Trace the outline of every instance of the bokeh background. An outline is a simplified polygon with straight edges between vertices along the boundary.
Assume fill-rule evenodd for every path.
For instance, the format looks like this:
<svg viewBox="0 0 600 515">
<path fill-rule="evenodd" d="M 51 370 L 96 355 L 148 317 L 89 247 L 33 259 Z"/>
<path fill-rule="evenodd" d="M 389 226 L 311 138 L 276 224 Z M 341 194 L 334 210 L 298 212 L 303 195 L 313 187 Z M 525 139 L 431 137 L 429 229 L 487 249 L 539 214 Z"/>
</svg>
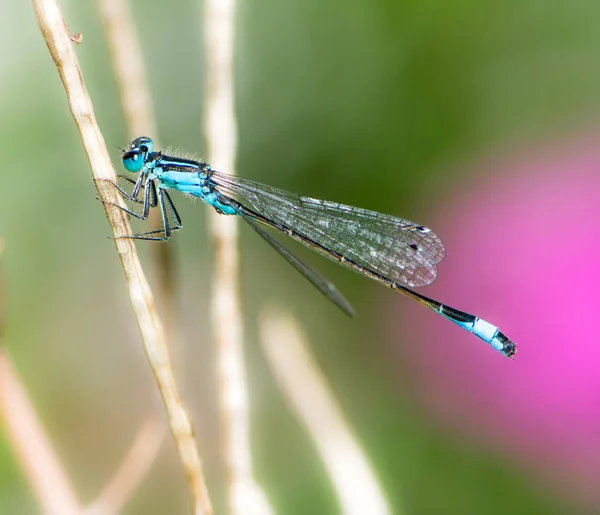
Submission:
<svg viewBox="0 0 600 515">
<path fill-rule="evenodd" d="M 394 510 L 414 514 L 600 514 L 600 394 L 598 321 L 600 189 L 600 30 L 600 4 L 586 1 L 364 0 L 252 1 L 239 3 L 236 67 L 236 89 L 240 131 L 239 174 L 283 188 L 401 216 L 433 227 L 448 247 L 436 283 L 422 292 L 493 322 L 520 344 L 515 362 L 510 362 L 472 336 L 399 295 L 301 250 L 300 254 L 334 280 L 355 306 L 359 315 L 351 321 L 332 306 L 246 227 L 241 230 L 246 353 L 252 406 L 252 436 L 259 479 L 279 514 L 339 513 L 328 478 L 305 433 L 292 416 L 257 345 L 257 315 L 267 302 L 282 304 L 304 323 L 314 352 L 373 465 Z M 144 416 L 160 408 L 107 224 L 61 84 L 28 2 L 4 2 L 0 22 L 0 137 L 3 143 L 0 195 L 0 234 L 6 246 L 2 262 L 6 311 L 5 341 L 54 444 L 82 499 L 92 499 L 120 461 Z M 211 256 L 204 206 L 176 198 L 186 228 L 170 242 L 175 254 L 181 343 L 176 352 L 215 504 L 221 513 L 226 505 L 213 347 L 208 314 Z M 197 1 L 133 1 L 163 142 L 202 154 L 201 120 L 203 91 L 201 7 Z M 95 2 L 61 2 L 71 29 L 85 38 L 77 50 L 96 112 L 116 163 L 127 136 Z M 127 507 L 126 514 L 188 512 L 185 483 L 170 439 L 144 484 Z M 36 514 L 38 508 L 0 427 L 0 514 Z"/>
</svg>

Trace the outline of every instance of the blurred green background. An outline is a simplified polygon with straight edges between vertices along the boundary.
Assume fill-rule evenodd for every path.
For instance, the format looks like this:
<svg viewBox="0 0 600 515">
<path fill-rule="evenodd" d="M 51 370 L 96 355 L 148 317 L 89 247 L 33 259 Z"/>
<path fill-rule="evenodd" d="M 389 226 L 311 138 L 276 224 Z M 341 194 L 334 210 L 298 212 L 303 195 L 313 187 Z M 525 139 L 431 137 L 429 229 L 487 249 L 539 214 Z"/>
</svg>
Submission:
<svg viewBox="0 0 600 515">
<path fill-rule="evenodd" d="M 471 180 L 457 165 L 502 148 L 518 148 L 595 123 L 600 112 L 599 3 L 582 1 L 368 0 L 253 1 L 239 3 L 236 67 L 236 85 L 240 146 L 238 173 L 285 189 L 391 213 L 427 224 L 452 186 Z M 5 341 L 58 452 L 83 500 L 92 499 L 120 461 L 143 418 L 161 407 L 145 357 L 110 233 L 57 72 L 41 37 L 29 2 L 5 2 L 0 24 L 0 135 L 4 143 L 0 208 L 0 235 L 7 245 L 1 262 L 5 279 L 6 330 Z M 306 325 L 313 350 L 378 474 L 393 509 L 411 514 L 576 514 L 582 507 L 565 492 L 552 491 L 496 448 L 456 444 L 413 399 L 412 385 L 399 379 L 410 364 L 391 361 L 384 345 L 380 311 L 393 293 L 306 253 L 300 253 L 337 283 L 357 309 L 357 319 L 347 320 L 245 226 L 241 233 L 246 352 L 252 404 L 252 433 L 258 478 L 278 512 L 290 515 L 339 513 L 328 479 L 304 431 L 290 414 L 257 345 L 257 315 L 266 302 L 282 302 Z M 175 352 L 218 514 L 226 507 L 216 380 L 208 311 L 211 264 L 205 206 L 175 198 L 186 228 L 170 242 L 176 258 L 182 345 Z M 163 143 L 202 153 L 203 56 L 200 3 L 187 0 L 164 2 L 136 0 L 132 3 L 144 49 Z M 119 150 L 128 140 L 96 3 L 68 1 L 61 3 L 71 30 L 84 34 L 77 52 L 99 122 L 118 166 Z M 126 514 L 188 512 L 185 482 L 169 439 L 147 480 L 126 508 Z M 39 510 L 0 428 L 0 514 L 33 514 Z M 147 259 L 148 245 L 138 245 Z"/>
</svg>

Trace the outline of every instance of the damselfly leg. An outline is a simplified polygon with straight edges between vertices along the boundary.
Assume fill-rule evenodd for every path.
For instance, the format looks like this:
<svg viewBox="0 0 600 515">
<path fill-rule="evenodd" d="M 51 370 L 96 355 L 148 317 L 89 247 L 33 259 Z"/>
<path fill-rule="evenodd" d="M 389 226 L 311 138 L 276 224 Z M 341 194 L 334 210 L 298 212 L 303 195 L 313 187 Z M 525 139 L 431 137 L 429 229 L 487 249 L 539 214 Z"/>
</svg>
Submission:
<svg viewBox="0 0 600 515">
<path fill-rule="evenodd" d="M 122 177 L 127 181 L 136 185 L 133 192 L 129 194 L 115 182 L 111 181 L 110 182 L 126 200 L 130 200 L 139 204 L 143 204 L 143 210 L 141 214 L 112 202 L 105 202 L 122 210 L 128 214 L 140 220 L 147 220 L 151 209 L 158 206 L 160 209 L 163 227 L 162 228 L 135 234 L 131 236 L 122 236 L 118 238 L 157 241 L 166 241 L 170 239 L 171 233 L 180 230 L 182 226 L 181 218 L 169 194 L 165 189 L 157 188 L 154 181 L 148 180 L 136 191 L 138 184 L 140 184 L 140 180 L 134 181 L 126 177 Z M 139 194 L 142 189 L 144 193 L 143 200 L 139 200 Z"/>
</svg>

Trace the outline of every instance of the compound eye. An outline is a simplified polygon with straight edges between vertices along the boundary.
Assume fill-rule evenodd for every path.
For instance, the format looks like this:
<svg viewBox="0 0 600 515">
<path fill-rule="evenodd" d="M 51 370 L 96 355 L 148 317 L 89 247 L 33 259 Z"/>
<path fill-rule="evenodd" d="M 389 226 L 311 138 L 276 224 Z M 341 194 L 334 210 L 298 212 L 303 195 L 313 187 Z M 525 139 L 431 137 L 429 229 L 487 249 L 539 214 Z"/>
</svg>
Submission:
<svg viewBox="0 0 600 515">
<path fill-rule="evenodd" d="M 130 148 L 131 151 L 135 150 L 139 150 L 145 154 L 154 152 L 154 143 L 152 139 L 148 137 L 138 137 L 131 143 Z"/>
<path fill-rule="evenodd" d="M 125 168 L 129 171 L 134 173 L 139 172 L 142 168 L 144 164 L 144 160 L 140 151 L 138 149 L 133 151 L 125 152 L 122 157 L 122 161 Z"/>
</svg>

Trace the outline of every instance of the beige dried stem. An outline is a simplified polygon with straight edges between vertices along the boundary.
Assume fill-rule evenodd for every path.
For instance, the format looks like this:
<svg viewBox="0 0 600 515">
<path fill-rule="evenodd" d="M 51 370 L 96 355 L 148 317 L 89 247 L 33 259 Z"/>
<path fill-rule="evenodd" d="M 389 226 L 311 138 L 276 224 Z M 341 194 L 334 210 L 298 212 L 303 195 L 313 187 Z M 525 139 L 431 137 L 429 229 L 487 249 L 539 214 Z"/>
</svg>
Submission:
<svg viewBox="0 0 600 515">
<path fill-rule="evenodd" d="M 122 509 L 130 499 L 148 473 L 163 442 L 165 433 L 163 423 L 151 418 L 145 422 L 137 433 L 134 442 L 125 458 L 117 470 L 94 501 L 87 506 L 84 511 L 85 515 L 108 515 L 121 513 Z"/>
<path fill-rule="evenodd" d="M 99 0 L 98 4 L 105 31 L 128 134 L 131 140 L 142 135 L 157 137 L 157 126 L 140 44 L 135 29 L 135 23 L 128 3 L 124 0 Z M 145 422 L 138 431 L 128 454 L 100 495 L 91 505 L 95 509 L 118 512 L 141 483 L 156 458 L 164 440 L 165 432 L 162 423 L 154 416 Z M 174 265 L 169 245 L 151 245 L 152 255 L 158 280 L 156 284 L 157 298 L 161 299 L 162 315 L 168 342 L 172 346 L 176 339 L 174 280 Z M 152 210 L 150 219 L 152 228 L 158 228 L 161 218 L 157 210 Z"/>
<path fill-rule="evenodd" d="M 140 42 L 136 30 L 136 24 L 128 3 L 124 0 L 98 0 L 99 7 L 104 27 L 128 135 L 130 140 L 142 136 L 151 136 L 155 142 L 159 141 L 156 119 Z M 156 285 L 157 297 L 160 301 L 161 312 L 166 334 L 171 345 L 177 342 L 175 294 L 175 266 L 170 245 L 153 244 L 151 249 L 158 281 Z M 159 210 L 155 209 L 150 212 L 150 224 L 153 229 L 162 229 L 162 220 Z"/>
<path fill-rule="evenodd" d="M 81 513 L 80 506 L 69 480 L 59 461 L 31 402 L 3 341 L 4 327 L 4 290 L 0 268 L 0 421 L 4 429 L 4 433 L 17 462 L 40 505 L 43 513 L 52 514 L 77 515 Z M 0 240 L 0 256 L 3 249 L 3 242 Z"/>
<path fill-rule="evenodd" d="M 221 406 L 224 422 L 226 464 L 230 489 L 230 507 L 232 514 L 271 514 L 272 510 L 263 492 L 254 479 L 249 433 L 249 403 L 242 342 L 243 338 L 242 319 L 240 309 L 239 260 L 236 219 L 231 216 L 221 216 L 213 212 L 210 217 L 210 228 L 215 250 L 215 269 L 213 275 L 212 323 L 217 345 L 221 394 Z M 234 110 L 233 65 L 235 0 L 204 0 L 203 26 L 206 57 L 206 94 L 203 127 L 209 160 L 216 168 L 234 174 L 237 148 L 237 123 Z"/>
<path fill-rule="evenodd" d="M 291 315 L 268 311 L 262 315 L 260 326 L 261 342 L 271 368 L 289 404 L 312 439 L 330 477 L 344 514 L 349 515 L 389 515 L 391 510 L 363 451 L 354 436 L 323 374 L 310 354 L 306 340 L 296 321 Z M 399 514 L 403 512 L 396 509 L 394 513 Z"/>
<path fill-rule="evenodd" d="M 123 266 L 133 308 L 139 324 L 147 355 L 158 385 L 167 413 L 170 428 L 176 443 L 180 459 L 187 479 L 193 514 L 213 514 L 212 507 L 205 484 L 191 422 L 180 398 L 170 364 L 163 328 L 155 308 L 153 296 L 144 274 L 132 239 L 115 239 L 115 244 Z M 98 126 L 92 104 L 86 90 L 68 29 L 58 5 L 55 0 L 34 0 L 34 7 L 42 33 L 53 58 L 66 91 L 70 109 L 82 138 L 84 148 L 88 156 L 99 195 L 103 202 L 121 204 L 122 200 L 109 181 L 116 181 L 116 175 L 109 157 L 105 142 Z M 115 236 L 132 235 L 127 217 L 121 209 L 105 204 L 106 214 Z"/>
<path fill-rule="evenodd" d="M 26 479 L 41 507 L 42 512 L 46 514 L 77 515 L 82 513 L 80 506 L 69 480 L 58 459 L 23 385 L 22 381 L 5 347 L 0 342 L 0 417 L 9 446 L 21 468 Z"/>
</svg>

